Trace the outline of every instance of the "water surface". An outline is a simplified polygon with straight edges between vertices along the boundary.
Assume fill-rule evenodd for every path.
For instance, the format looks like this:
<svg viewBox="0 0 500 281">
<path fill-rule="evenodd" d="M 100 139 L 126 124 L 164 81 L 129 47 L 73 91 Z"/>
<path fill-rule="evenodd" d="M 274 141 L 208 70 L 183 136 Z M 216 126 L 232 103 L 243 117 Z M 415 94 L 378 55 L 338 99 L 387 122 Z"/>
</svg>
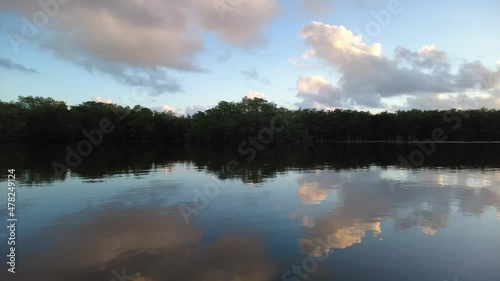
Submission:
<svg viewBox="0 0 500 281">
<path fill-rule="evenodd" d="M 481 144 L 448 144 L 438 146 L 422 165 L 411 167 L 402 166 L 397 156 L 407 157 L 416 148 L 410 145 L 339 145 L 283 146 L 266 147 L 250 161 L 237 153 L 237 147 L 125 145 L 100 147 L 84 158 L 81 164 L 62 175 L 56 175 L 50 166 L 53 161 L 64 162 L 65 150 L 61 146 L 31 147 L 18 145 L 4 147 L 0 164 L 2 171 L 15 167 L 17 176 L 18 258 L 15 276 L 2 269 L 1 280 L 120 280 L 117 276 L 126 273 L 122 280 L 361 280 L 500 280 L 500 146 Z M 6 180 L 2 177 L 2 190 L 0 208 L 6 210 Z M 238 169 L 228 174 L 227 163 L 238 163 Z M 6 212 L 1 212 L 0 221 L 6 222 Z M 7 249 L 4 232 L 0 244 Z M 6 254 L 1 254 L 4 265 Z"/>
</svg>

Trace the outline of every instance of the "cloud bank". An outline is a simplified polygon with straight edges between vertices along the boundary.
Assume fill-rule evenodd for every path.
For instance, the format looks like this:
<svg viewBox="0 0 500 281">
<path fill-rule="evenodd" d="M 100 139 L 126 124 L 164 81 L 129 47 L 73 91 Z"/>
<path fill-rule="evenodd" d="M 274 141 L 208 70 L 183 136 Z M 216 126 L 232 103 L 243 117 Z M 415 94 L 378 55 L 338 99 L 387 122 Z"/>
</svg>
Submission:
<svg viewBox="0 0 500 281">
<path fill-rule="evenodd" d="M 102 1 L 98 0 L 72 1 L 40 1 L 20 0 L 18 1 L 1 1 L 0 11 L 13 12 L 25 17 L 36 28 L 37 21 L 36 16 L 45 11 L 48 21 L 41 27 L 54 35 L 36 39 L 40 47 L 52 51 L 58 57 L 84 67 L 90 71 L 109 74 L 117 81 L 125 85 L 151 88 L 151 94 L 156 95 L 167 92 L 173 93 L 182 91 L 180 85 L 167 74 L 167 70 L 186 71 L 207 71 L 196 63 L 196 57 L 205 50 L 205 45 L 202 37 L 208 33 L 213 34 L 224 43 L 240 48 L 250 48 L 263 45 L 266 41 L 262 34 L 263 27 L 271 21 L 277 9 L 277 0 L 263 0 L 243 1 L 237 5 L 228 7 L 223 11 L 224 19 L 220 17 L 221 11 L 216 8 L 213 0 L 171 0 L 167 1 L 157 0 L 142 1 L 128 0 L 118 0 Z M 151 77 L 150 71 L 155 71 L 155 76 Z M 20 39 L 23 35 L 20 30 L 18 35 Z"/>
<path fill-rule="evenodd" d="M 457 71 L 453 73 L 447 52 L 438 49 L 433 45 L 426 45 L 415 51 L 400 46 L 394 50 L 394 58 L 383 56 L 381 43 L 366 44 L 360 36 L 342 26 L 333 26 L 317 22 L 312 22 L 303 27 L 300 33 L 305 42 L 311 48 L 302 57 L 307 58 L 315 57 L 337 71 L 342 77 L 338 82 L 331 82 L 322 76 L 314 75 L 308 75 L 300 76 L 297 80 L 297 96 L 302 100 L 297 105 L 303 107 L 327 108 L 332 107 L 356 107 L 377 108 L 388 107 L 384 102 L 384 98 L 399 97 L 407 97 L 407 107 L 421 106 L 423 100 L 446 100 L 442 103 L 458 107 L 473 104 L 477 106 L 485 105 L 500 104 L 500 67 L 494 70 L 488 68 L 479 61 L 465 62 L 459 66 Z M 474 98 L 464 93 L 474 92 L 484 94 Z"/>
</svg>

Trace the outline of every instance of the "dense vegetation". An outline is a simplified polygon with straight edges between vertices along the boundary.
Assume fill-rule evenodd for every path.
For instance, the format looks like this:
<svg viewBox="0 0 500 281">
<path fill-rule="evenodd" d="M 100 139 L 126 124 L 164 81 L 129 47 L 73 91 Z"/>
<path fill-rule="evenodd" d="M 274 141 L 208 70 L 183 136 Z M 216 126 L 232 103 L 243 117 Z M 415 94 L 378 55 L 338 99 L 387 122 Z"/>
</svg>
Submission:
<svg viewBox="0 0 500 281">
<path fill-rule="evenodd" d="M 27 96 L 12 102 L 0 102 L 0 141 L 55 142 L 67 142 L 85 139 L 84 130 L 89 131 L 99 129 L 102 121 L 105 117 L 113 131 L 104 134 L 106 141 L 114 142 L 131 141 L 187 142 L 236 143 L 253 138 L 275 142 L 336 141 L 359 141 L 370 140 L 401 141 L 430 139 L 437 128 L 448 141 L 500 141 L 500 110 L 486 109 L 441 111 L 437 110 L 412 110 L 373 114 L 369 112 L 338 109 L 331 111 L 308 109 L 289 110 L 261 99 L 244 99 L 239 102 L 228 102 L 222 101 L 215 107 L 191 116 L 177 116 L 171 112 L 159 112 L 137 105 L 132 108 L 113 104 L 108 104 L 88 101 L 76 106 L 69 107 L 63 102 L 48 98 Z"/>
</svg>

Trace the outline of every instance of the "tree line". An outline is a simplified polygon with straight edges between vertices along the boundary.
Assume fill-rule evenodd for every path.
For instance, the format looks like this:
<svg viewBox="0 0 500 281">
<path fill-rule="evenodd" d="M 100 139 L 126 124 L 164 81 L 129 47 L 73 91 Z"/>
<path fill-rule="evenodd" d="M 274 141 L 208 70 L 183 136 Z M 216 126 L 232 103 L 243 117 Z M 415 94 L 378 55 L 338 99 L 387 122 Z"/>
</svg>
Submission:
<svg viewBox="0 0 500 281">
<path fill-rule="evenodd" d="M 437 128 L 440 132 L 441 138 L 450 141 L 500 141 L 500 110 L 482 108 L 467 110 L 402 110 L 394 112 L 383 112 L 375 114 L 365 111 L 338 109 L 329 111 L 303 108 L 291 110 L 259 98 L 244 98 L 238 102 L 221 101 L 215 107 L 189 115 L 178 116 L 171 112 L 160 112 L 138 105 L 132 107 L 88 101 L 75 106 L 69 106 L 64 102 L 45 97 L 21 96 L 17 101 L 5 102 L 0 100 L 0 141 L 51 142 L 71 142 L 85 139 L 83 131 L 98 128 L 104 117 L 113 127 L 113 131 L 105 135 L 105 140 L 111 142 L 182 142 L 205 143 L 237 143 L 253 138 L 262 138 L 265 132 L 267 141 L 275 143 L 327 142 L 350 141 L 354 142 L 371 141 L 394 141 L 401 142 L 431 139 Z"/>
</svg>

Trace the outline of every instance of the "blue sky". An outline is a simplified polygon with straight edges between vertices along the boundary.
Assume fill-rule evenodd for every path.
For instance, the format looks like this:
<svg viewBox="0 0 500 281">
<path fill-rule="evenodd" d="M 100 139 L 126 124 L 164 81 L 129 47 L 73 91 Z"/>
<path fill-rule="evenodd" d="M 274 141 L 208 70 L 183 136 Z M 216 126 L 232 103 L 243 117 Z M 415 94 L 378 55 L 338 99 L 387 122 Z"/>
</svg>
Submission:
<svg viewBox="0 0 500 281">
<path fill-rule="evenodd" d="M 116 1 L 44 0 L 55 13 L 39 26 L 37 33 L 16 48 L 12 43 L 14 34 L 25 37 L 23 17 L 30 20 L 46 12 L 36 1 L 20 0 L 0 4 L 0 99 L 10 101 L 21 95 L 43 96 L 65 101 L 70 105 L 92 100 L 129 105 L 138 104 L 161 110 L 173 110 L 181 114 L 213 106 L 220 100 L 237 101 L 247 95 L 261 97 L 288 108 L 313 107 L 322 109 L 349 108 L 375 111 L 412 108 L 483 107 L 500 108 L 500 38 L 498 28 L 500 24 L 500 3 L 496 1 L 375 1 L 303 0 L 290 1 L 262 0 L 182 0 L 140 2 L 135 0 Z M 377 20 L 376 15 L 391 15 L 386 24 Z M 370 24 L 379 26 L 378 32 L 366 31 Z M 401 8 L 398 13 L 391 12 L 390 5 Z"/>
</svg>

